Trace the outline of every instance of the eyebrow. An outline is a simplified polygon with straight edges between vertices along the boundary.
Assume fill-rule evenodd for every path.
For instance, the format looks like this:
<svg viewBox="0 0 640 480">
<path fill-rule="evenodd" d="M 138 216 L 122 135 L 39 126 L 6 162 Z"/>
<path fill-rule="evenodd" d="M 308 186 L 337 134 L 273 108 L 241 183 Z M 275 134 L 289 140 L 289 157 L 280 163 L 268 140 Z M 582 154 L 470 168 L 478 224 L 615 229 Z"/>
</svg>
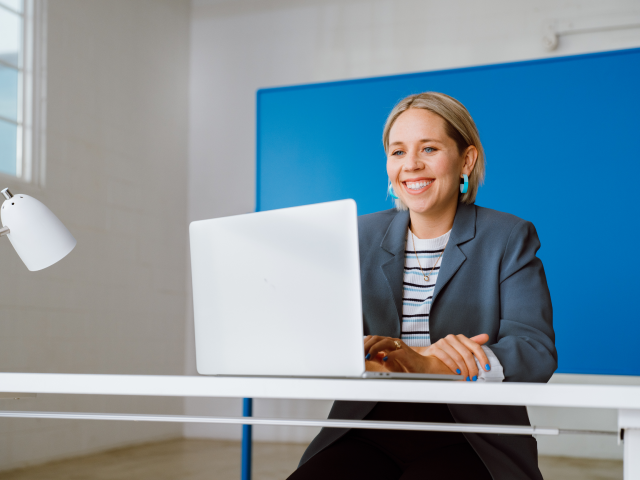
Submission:
<svg viewBox="0 0 640 480">
<path fill-rule="evenodd" d="M 425 138 L 426 139 L 420 139 L 419 142 L 422 143 L 433 142 L 440 143 L 438 140 Z M 389 146 L 400 145 L 404 144 L 404 142 L 398 141 L 392 143 L 391 142 Z"/>
</svg>

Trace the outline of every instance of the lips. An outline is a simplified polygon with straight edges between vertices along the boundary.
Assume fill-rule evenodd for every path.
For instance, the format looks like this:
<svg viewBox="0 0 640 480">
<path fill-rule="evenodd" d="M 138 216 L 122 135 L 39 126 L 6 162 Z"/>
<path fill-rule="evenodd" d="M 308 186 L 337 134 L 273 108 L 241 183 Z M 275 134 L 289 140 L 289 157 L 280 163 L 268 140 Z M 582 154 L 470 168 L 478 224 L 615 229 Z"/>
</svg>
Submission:
<svg viewBox="0 0 640 480">
<path fill-rule="evenodd" d="M 412 195 L 417 195 L 422 193 L 431 187 L 436 179 L 430 178 L 420 178 L 418 179 L 414 179 L 403 181 L 402 184 L 406 192 Z"/>
</svg>

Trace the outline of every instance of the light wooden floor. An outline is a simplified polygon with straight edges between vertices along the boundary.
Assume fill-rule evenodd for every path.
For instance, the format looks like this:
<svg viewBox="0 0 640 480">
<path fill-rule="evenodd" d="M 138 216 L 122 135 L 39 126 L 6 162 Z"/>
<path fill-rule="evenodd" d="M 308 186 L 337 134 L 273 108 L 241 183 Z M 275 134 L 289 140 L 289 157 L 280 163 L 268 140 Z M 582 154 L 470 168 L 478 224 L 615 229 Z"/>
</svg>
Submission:
<svg viewBox="0 0 640 480">
<path fill-rule="evenodd" d="M 239 480 L 240 446 L 239 442 L 182 439 L 115 450 L 93 455 L 7 472 L 0 473 L 0 480 L 206 480 Z M 557 457 L 540 457 L 540 466 L 545 480 L 607 480 L 622 479 L 622 461 L 573 459 Z M 284 480 L 294 469 L 306 446 L 297 444 L 255 443 L 253 459 L 253 480 Z"/>
</svg>

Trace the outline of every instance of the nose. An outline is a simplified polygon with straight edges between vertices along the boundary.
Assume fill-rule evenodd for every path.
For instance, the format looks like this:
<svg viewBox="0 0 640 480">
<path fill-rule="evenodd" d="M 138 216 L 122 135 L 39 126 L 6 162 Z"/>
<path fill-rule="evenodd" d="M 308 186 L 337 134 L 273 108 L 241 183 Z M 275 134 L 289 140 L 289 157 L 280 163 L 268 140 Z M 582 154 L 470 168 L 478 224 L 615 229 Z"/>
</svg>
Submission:
<svg viewBox="0 0 640 480">
<path fill-rule="evenodd" d="M 408 152 L 405 157 L 405 161 L 403 167 L 403 171 L 415 171 L 424 168 L 424 166 L 416 153 L 417 152 Z"/>
</svg>

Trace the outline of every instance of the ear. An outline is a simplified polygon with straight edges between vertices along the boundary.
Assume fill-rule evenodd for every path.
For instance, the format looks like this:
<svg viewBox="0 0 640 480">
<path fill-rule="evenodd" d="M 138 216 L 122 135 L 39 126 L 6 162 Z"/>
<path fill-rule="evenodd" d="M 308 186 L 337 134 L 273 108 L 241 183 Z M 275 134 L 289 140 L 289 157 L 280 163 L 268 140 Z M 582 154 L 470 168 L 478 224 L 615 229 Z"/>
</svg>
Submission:
<svg viewBox="0 0 640 480">
<path fill-rule="evenodd" d="M 463 167 L 461 173 L 466 174 L 470 176 L 473 170 L 477 160 L 478 152 L 475 146 L 471 145 L 464 151 L 464 162 Z"/>
</svg>

